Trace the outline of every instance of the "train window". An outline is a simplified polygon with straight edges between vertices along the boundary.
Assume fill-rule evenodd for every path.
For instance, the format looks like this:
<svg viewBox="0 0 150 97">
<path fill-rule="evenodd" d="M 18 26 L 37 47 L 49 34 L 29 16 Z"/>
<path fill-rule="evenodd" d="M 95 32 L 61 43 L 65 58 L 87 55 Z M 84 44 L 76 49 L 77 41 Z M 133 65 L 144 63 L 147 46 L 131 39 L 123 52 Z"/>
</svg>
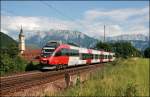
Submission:
<svg viewBox="0 0 150 97">
<path fill-rule="evenodd" d="M 95 59 L 98 59 L 99 55 L 96 54 L 95 57 Z"/>
<path fill-rule="evenodd" d="M 67 49 L 62 49 L 61 51 L 62 55 L 66 56 L 68 53 Z"/>
<path fill-rule="evenodd" d="M 92 54 L 88 54 L 82 53 L 80 57 L 82 60 L 91 59 L 95 58 L 94 57 L 94 55 Z"/>
<path fill-rule="evenodd" d="M 103 58 L 106 59 L 106 55 L 105 54 Z"/>
<path fill-rule="evenodd" d="M 44 49 L 45 52 L 53 52 L 55 50 L 51 49 Z"/>
<path fill-rule="evenodd" d="M 79 56 L 79 54 L 78 50 L 75 50 L 71 49 L 70 52 L 70 56 Z"/>
<path fill-rule="evenodd" d="M 72 56 L 79 56 L 79 51 L 78 50 L 68 49 L 62 49 L 63 55 Z"/>
<path fill-rule="evenodd" d="M 105 59 L 107 59 L 107 55 L 105 55 Z"/>
<path fill-rule="evenodd" d="M 101 54 L 100 57 L 100 59 L 104 59 L 104 54 Z"/>
<path fill-rule="evenodd" d="M 112 59 L 112 55 L 108 55 L 108 58 L 111 59 Z"/>
<path fill-rule="evenodd" d="M 115 55 L 112 56 L 115 57 Z"/>
<path fill-rule="evenodd" d="M 87 59 L 89 58 L 89 54 L 84 54 L 86 60 Z"/>
<path fill-rule="evenodd" d="M 56 52 L 55 56 L 61 56 L 63 54 L 61 53 L 63 52 L 59 51 L 57 52 Z"/>
<path fill-rule="evenodd" d="M 73 56 L 79 56 L 79 51 L 77 50 L 72 50 L 73 52 Z"/>
<path fill-rule="evenodd" d="M 99 59 L 99 55 L 97 55 L 97 59 Z"/>
<path fill-rule="evenodd" d="M 90 59 L 93 59 L 94 57 L 94 55 L 92 54 L 90 54 Z"/>
<path fill-rule="evenodd" d="M 86 59 L 87 55 L 83 53 L 81 55 L 81 59 L 84 60 Z"/>
<path fill-rule="evenodd" d="M 100 59 L 100 55 L 98 55 L 98 59 Z"/>
</svg>

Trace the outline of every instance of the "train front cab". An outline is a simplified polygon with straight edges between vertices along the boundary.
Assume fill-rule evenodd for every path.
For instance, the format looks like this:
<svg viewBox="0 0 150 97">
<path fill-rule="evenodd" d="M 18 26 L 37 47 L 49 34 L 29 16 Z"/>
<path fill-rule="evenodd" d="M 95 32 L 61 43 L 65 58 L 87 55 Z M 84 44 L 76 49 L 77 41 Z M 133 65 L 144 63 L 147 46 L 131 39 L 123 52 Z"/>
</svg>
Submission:
<svg viewBox="0 0 150 97">
<path fill-rule="evenodd" d="M 44 67 L 46 69 L 50 68 L 52 65 L 51 66 L 51 61 L 52 61 L 54 57 L 53 58 L 54 54 L 54 53 L 57 48 L 57 46 L 58 48 L 60 44 L 58 42 L 52 41 L 50 42 L 49 42 L 43 47 L 41 53 L 40 62 L 42 69 Z"/>
</svg>

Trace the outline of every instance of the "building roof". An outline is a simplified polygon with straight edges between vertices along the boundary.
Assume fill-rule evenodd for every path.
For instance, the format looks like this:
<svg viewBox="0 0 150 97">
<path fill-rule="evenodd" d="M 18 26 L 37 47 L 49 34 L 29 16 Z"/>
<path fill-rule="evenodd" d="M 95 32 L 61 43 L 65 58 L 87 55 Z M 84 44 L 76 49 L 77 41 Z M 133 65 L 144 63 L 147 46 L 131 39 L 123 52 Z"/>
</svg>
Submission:
<svg viewBox="0 0 150 97">
<path fill-rule="evenodd" d="M 26 49 L 24 52 L 24 54 L 40 54 L 41 53 L 41 49 Z"/>
</svg>

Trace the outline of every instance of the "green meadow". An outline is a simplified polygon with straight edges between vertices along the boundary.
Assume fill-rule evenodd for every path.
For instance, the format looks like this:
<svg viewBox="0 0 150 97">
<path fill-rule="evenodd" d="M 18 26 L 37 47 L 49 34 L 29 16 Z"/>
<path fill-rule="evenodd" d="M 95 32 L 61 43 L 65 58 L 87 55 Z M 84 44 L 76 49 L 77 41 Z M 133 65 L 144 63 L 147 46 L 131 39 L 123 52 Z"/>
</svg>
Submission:
<svg viewBox="0 0 150 97">
<path fill-rule="evenodd" d="M 68 89 L 56 95 L 73 96 L 149 96 L 149 90 L 150 86 L 149 81 L 149 59 L 141 58 L 130 58 L 128 59 L 119 59 L 112 63 L 106 63 L 104 67 L 98 70 L 93 74 L 90 76 L 89 80 L 88 80 L 83 83 L 77 82 L 80 83 L 76 85 L 76 86 L 68 88 Z"/>
</svg>

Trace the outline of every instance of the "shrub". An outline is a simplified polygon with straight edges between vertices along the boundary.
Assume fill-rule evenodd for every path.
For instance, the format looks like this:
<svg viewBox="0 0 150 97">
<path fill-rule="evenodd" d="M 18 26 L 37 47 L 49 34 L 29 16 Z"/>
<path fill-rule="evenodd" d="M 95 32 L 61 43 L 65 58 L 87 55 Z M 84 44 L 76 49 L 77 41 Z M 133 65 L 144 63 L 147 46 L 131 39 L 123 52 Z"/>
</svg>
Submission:
<svg viewBox="0 0 150 97">
<path fill-rule="evenodd" d="M 129 97 L 133 96 L 136 96 L 138 91 L 137 90 L 137 85 L 133 83 L 129 83 L 128 82 L 127 87 L 125 91 L 125 96 L 131 96 Z"/>
<path fill-rule="evenodd" d="M 28 64 L 27 65 L 25 69 L 25 71 L 30 71 L 38 69 L 38 65 L 34 65 L 32 61 Z"/>
<path fill-rule="evenodd" d="M 149 47 L 147 48 L 146 48 L 144 52 L 144 56 L 147 58 L 150 58 L 150 47 Z"/>
<path fill-rule="evenodd" d="M 1 63 L 0 67 L 0 71 L 1 75 L 3 75 L 8 73 L 12 73 L 20 71 L 25 71 L 25 69 L 27 62 L 19 57 L 20 56 L 12 57 L 14 58 L 11 57 L 7 54 L 3 54 L 2 56 L 1 54 L 1 59 L 0 63 Z"/>
</svg>

